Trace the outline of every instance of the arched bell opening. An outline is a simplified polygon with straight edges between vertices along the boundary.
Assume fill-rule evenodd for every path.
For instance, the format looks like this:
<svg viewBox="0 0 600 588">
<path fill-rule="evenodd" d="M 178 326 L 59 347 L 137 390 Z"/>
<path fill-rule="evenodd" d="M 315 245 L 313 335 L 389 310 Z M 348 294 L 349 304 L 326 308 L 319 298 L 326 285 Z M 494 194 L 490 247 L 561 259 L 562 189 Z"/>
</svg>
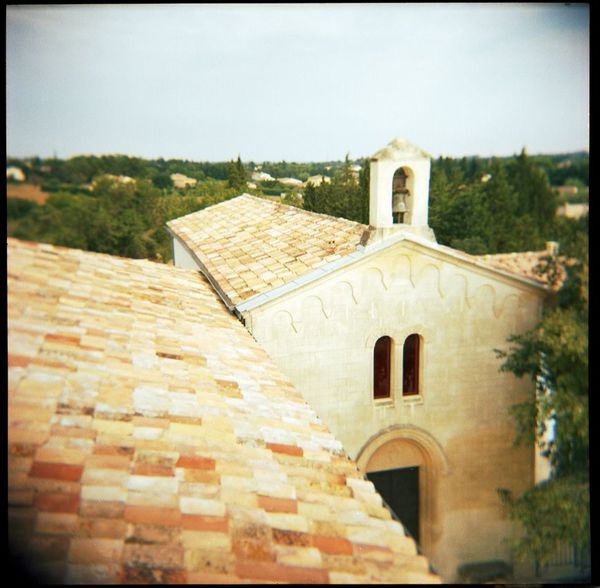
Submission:
<svg viewBox="0 0 600 588">
<path fill-rule="evenodd" d="M 405 224 L 410 223 L 411 209 L 411 192 L 410 188 L 412 183 L 411 178 L 411 173 L 408 168 L 402 167 L 395 171 L 392 181 L 392 215 L 394 224 Z"/>
</svg>

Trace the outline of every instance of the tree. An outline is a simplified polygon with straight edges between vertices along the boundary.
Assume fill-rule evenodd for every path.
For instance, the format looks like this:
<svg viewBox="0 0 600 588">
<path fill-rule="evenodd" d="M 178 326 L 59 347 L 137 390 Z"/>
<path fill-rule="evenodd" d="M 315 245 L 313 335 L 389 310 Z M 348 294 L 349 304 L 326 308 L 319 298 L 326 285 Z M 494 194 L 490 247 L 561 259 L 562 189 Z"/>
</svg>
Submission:
<svg viewBox="0 0 600 588">
<path fill-rule="evenodd" d="M 228 166 L 228 181 L 229 187 L 234 188 L 238 190 L 246 188 L 247 176 L 246 171 L 242 163 L 240 156 L 239 155 L 237 161 L 231 161 Z"/>
<path fill-rule="evenodd" d="M 318 187 L 310 184 L 305 188 L 303 197 L 304 203 L 302 207 L 306 210 L 343 218 L 364 224 L 368 224 L 369 208 L 369 174 L 368 163 L 363 166 L 357 180 L 351 170 L 351 162 L 347 154 L 344 164 L 335 174 L 331 182 L 322 182 Z"/>
<path fill-rule="evenodd" d="M 152 181 L 157 188 L 164 189 L 169 189 L 173 188 L 173 182 L 169 174 L 162 172 L 158 172 L 152 177 Z"/>
<path fill-rule="evenodd" d="M 501 253 L 520 250 L 516 233 L 515 214 L 517 207 L 517 195 L 509 183 L 504 167 L 499 160 L 494 160 L 491 170 L 491 179 L 483 185 L 483 189 L 488 218 L 492 221 L 489 226 L 489 236 L 488 247 L 490 251 Z"/>
<path fill-rule="evenodd" d="M 531 229 L 537 232 L 538 244 L 543 244 L 543 239 L 539 238 L 551 227 L 556 213 L 557 197 L 550 185 L 545 174 L 529 157 L 524 147 L 519 156 L 510 162 L 508 170 L 510 181 L 517 194 L 517 201 L 516 214 L 521 215 L 529 215 L 533 222 Z"/>
<path fill-rule="evenodd" d="M 516 497 L 505 489 L 499 489 L 500 497 L 508 509 L 510 517 L 521 523 L 523 534 L 513 545 L 517 556 L 524 558 L 531 557 L 539 564 L 546 562 L 562 542 L 568 542 L 580 550 L 590 550 L 589 471 L 588 296 L 589 265 L 586 253 L 583 258 L 570 268 L 568 278 L 559 292 L 555 304 L 546 311 L 540 324 L 526 334 L 510 337 L 509 342 L 513 344 L 509 352 L 497 351 L 498 356 L 505 359 L 502 370 L 511 372 L 520 377 L 530 377 L 536 384 L 534 392 L 525 401 L 512 407 L 511 411 L 516 420 L 518 433 L 516 442 L 532 445 L 537 442 L 551 463 L 551 477 Z M 549 257 L 546 261 L 546 272 L 555 268 L 556 258 Z M 544 441 L 549 426 L 551 431 L 551 440 Z"/>
</svg>

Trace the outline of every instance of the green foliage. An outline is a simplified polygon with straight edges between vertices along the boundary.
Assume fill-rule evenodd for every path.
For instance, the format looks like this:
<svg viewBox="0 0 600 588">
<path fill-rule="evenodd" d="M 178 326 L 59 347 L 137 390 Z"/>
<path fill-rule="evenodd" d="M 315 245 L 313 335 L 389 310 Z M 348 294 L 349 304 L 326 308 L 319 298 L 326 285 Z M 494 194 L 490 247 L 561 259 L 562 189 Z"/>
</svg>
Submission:
<svg viewBox="0 0 600 588">
<path fill-rule="evenodd" d="M 523 560 L 531 558 L 540 565 L 547 563 L 561 544 L 567 543 L 584 552 L 590 548 L 590 496 L 588 480 L 575 477 L 568 477 L 548 480 L 524 492 L 522 496 L 515 500 L 507 490 L 499 491 L 500 498 L 511 514 L 512 518 L 520 521 L 526 531 L 523 537 L 515 545 L 517 558 Z"/>
<path fill-rule="evenodd" d="M 369 168 L 365 165 L 361 170 L 357 181 L 353 175 L 350 168 L 351 163 L 347 155 L 344 165 L 334 176 L 330 183 L 323 182 L 318 187 L 310 183 L 304 190 L 303 198 L 305 210 L 346 218 L 353 221 L 368 224 L 369 182 Z"/>
<path fill-rule="evenodd" d="M 31 214 L 33 210 L 39 206 L 36 202 L 19 198 L 7 198 L 7 204 L 6 211 L 8 220 L 21 219 Z"/>
<path fill-rule="evenodd" d="M 433 162 L 430 184 L 430 199 L 429 222 L 439 242 L 472 254 L 498 253 L 542 249 L 546 240 L 556 240 L 557 229 L 555 216 L 557 200 L 544 172 L 523 150 L 519 156 L 505 161 L 500 159 L 480 160 L 474 158 L 458 160 L 443 157 Z"/>
<path fill-rule="evenodd" d="M 333 171 L 340 166 L 340 162 L 301 163 L 280 161 L 282 162 L 265 162 L 261 164 L 262 171 L 269 174 L 274 178 L 293 177 L 305 181 L 309 177 L 315 175 L 332 175 Z"/>
<path fill-rule="evenodd" d="M 82 225 L 85 213 L 91 215 L 92 228 L 105 222 L 105 229 L 115 228 L 115 235 L 105 236 L 92 232 L 94 247 L 131 252 L 169 259 L 170 251 L 160 243 L 157 223 L 211 205 L 244 192 L 275 195 L 286 194 L 282 201 L 299 204 L 299 190 L 277 183 L 270 187 L 263 184 L 255 191 L 246 186 L 247 169 L 254 169 L 254 163 L 244 166 L 240 160 L 228 162 L 198 162 L 176 159 L 147 160 L 118 155 L 78 156 L 67 160 L 32 158 L 24 159 L 8 158 L 6 163 L 23 168 L 31 182 L 54 194 L 75 198 L 69 206 L 56 199 L 37 209 L 28 204 L 7 204 L 9 233 L 24 238 L 79 244 L 85 248 L 89 240 Z M 528 156 L 524 150 L 519 156 L 496 160 L 473 157 L 458 159 L 441 157 L 432 162 L 429 220 L 439 242 L 473 254 L 542 249 L 546 240 L 559 240 L 563 252 L 582 250 L 580 224 L 587 221 L 555 218 L 556 196 L 549 190 L 548 177 L 553 185 L 573 181 L 587 183 L 588 154 L 572 154 L 560 156 Z M 311 175 L 328 175 L 333 182 L 303 189 L 304 208 L 368 224 L 369 161 L 361 160 L 362 170 L 357 181 L 351 172 L 349 156 L 343 161 L 299 163 L 281 161 L 262 163 L 262 170 L 276 177 L 296 177 L 304 181 Z M 114 188 L 123 209 L 114 207 L 105 196 L 114 182 L 102 179 L 91 193 L 84 185 L 106 174 L 135 177 L 138 187 Z M 170 179 L 171 173 L 181 173 L 198 180 L 197 185 L 184 191 L 175 190 Z M 142 230 L 143 238 L 131 237 L 135 243 L 125 248 L 124 239 L 138 229 Z M 152 221 L 146 215 L 151 209 L 163 211 Z M 129 217 L 134 209 L 142 215 L 141 223 Z M 70 219 L 71 208 L 79 215 L 79 225 Z M 122 220 L 102 220 L 106 216 L 124 215 Z M 150 197 L 148 189 L 156 189 L 155 197 Z"/>
<path fill-rule="evenodd" d="M 588 350 L 589 266 L 586 248 L 583 257 L 569 269 L 569 276 L 557 296 L 556 303 L 546 311 L 541 322 L 532 331 L 510 337 L 509 341 L 512 345 L 509 351 L 497 351 L 498 356 L 504 359 L 501 370 L 511 372 L 520 377 L 529 377 L 536 383 L 535 391 L 524 401 L 512 407 L 511 411 L 517 423 L 517 443 L 539 444 L 543 455 L 549 459 L 552 471 L 550 480 L 534 487 L 517 497 L 502 488 L 499 493 L 511 517 L 521 523 L 524 533 L 514 544 L 515 552 L 522 557 L 532 557 L 540 564 L 552 556 L 561 541 L 567 541 L 581 549 L 588 549 L 590 544 L 589 509 L 589 411 Z M 557 260 L 548 257 L 546 267 L 551 271 Z M 549 440 L 545 436 L 548 426 L 553 427 Z"/>
<path fill-rule="evenodd" d="M 228 183 L 229 187 L 238 190 L 244 190 L 246 187 L 247 178 L 247 174 L 239 155 L 237 161 L 233 161 L 229 162 L 228 169 Z"/>
<path fill-rule="evenodd" d="M 544 172 L 531 161 L 523 147 L 521 154 L 508 163 L 508 174 L 511 183 L 517 194 L 516 211 L 518 215 L 528 214 L 532 219 L 537 230 L 543 233 L 550 227 L 555 216 L 557 203 L 555 194 L 550 185 Z"/>
<path fill-rule="evenodd" d="M 165 172 L 156 172 L 152 177 L 152 181 L 155 186 L 160 189 L 173 189 L 173 182 L 169 174 Z"/>
<path fill-rule="evenodd" d="M 129 257 L 168 260 L 171 256 L 170 242 L 163 226 L 169 219 L 179 217 L 204 207 L 197 197 L 182 197 L 177 194 L 165 195 L 150 182 L 141 180 L 133 184 L 123 184 L 104 179 L 97 184 L 94 195 L 81 196 L 60 192 L 52 193 L 43 207 L 23 200 L 8 199 L 7 207 L 10 211 L 8 233 L 14 237 Z"/>
</svg>

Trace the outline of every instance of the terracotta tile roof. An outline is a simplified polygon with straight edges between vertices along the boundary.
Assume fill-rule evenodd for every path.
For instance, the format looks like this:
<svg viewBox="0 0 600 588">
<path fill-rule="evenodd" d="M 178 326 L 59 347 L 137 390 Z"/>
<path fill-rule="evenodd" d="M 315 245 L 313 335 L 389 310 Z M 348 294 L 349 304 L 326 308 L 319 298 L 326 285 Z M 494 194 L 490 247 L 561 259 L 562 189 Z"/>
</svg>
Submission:
<svg viewBox="0 0 600 588">
<path fill-rule="evenodd" d="M 550 266 L 551 272 L 541 272 L 540 270 L 547 267 L 549 258 L 549 253 L 546 249 L 542 251 L 518 252 L 473 256 L 494 268 L 509 272 L 537 282 L 553 290 L 558 290 L 562 285 L 567 276 L 565 266 L 569 265 L 571 261 L 562 256 L 554 257 L 554 262 Z"/>
<path fill-rule="evenodd" d="M 165 583 L 274 582 L 322 583 L 437 582 L 424 559 L 382 503 L 372 484 L 364 479 L 325 426 L 239 322 L 229 314 L 198 272 L 152 263 L 8 239 L 8 467 L 9 548 L 27 570 L 43 580 L 60 583 L 161 582 Z"/>
<path fill-rule="evenodd" d="M 169 222 L 167 226 L 187 247 L 199 261 L 224 300 L 230 307 L 237 306 L 255 296 L 269 292 L 290 284 L 299 278 L 342 258 L 346 259 L 369 241 L 371 227 L 341 218 L 314 213 L 265 199 L 243 194 L 243 195 Z M 476 256 L 445 246 L 420 240 L 425 245 L 461 258 L 467 261 L 511 273 L 517 277 L 533 280 L 543 286 L 549 286 L 548 279 L 535 271 L 537 264 L 547 255 L 546 251 L 513 253 Z M 557 269 L 557 283 L 559 288 L 566 275 L 562 266 Z M 396 234 L 389 239 L 389 243 L 395 242 L 400 235 Z M 415 239 L 411 234 L 404 234 L 404 238 Z"/>
<path fill-rule="evenodd" d="M 271 290 L 327 263 L 340 258 L 354 251 L 359 244 L 367 226 L 344 219 L 310 212 L 261 198 L 244 194 L 235 198 L 168 222 L 167 227 L 180 238 L 199 259 L 234 306 L 255 295 Z"/>
</svg>

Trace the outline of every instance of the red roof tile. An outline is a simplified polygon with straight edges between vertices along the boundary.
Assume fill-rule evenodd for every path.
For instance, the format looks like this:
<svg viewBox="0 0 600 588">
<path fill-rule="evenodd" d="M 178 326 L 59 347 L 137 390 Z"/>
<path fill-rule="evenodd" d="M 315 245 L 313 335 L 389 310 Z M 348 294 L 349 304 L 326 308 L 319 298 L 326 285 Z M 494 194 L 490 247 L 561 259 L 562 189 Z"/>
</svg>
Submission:
<svg viewBox="0 0 600 588">
<path fill-rule="evenodd" d="M 63 583 L 160 582 L 164 583 L 297 582 L 438 582 L 399 523 L 392 521 L 388 511 L 374 506 L 378 496 L 324 425 L 239 322 L 228 313 L 199 273 L 152 263 L 8 239 L 8 334 L 9 362 L 8 483 L 10 548 L 39 580 Z M 282 415 L 295 419 L 292 429 L 283 421 Z M 301 448 L 309 438 L 311 451 Z"/>
</svg>

